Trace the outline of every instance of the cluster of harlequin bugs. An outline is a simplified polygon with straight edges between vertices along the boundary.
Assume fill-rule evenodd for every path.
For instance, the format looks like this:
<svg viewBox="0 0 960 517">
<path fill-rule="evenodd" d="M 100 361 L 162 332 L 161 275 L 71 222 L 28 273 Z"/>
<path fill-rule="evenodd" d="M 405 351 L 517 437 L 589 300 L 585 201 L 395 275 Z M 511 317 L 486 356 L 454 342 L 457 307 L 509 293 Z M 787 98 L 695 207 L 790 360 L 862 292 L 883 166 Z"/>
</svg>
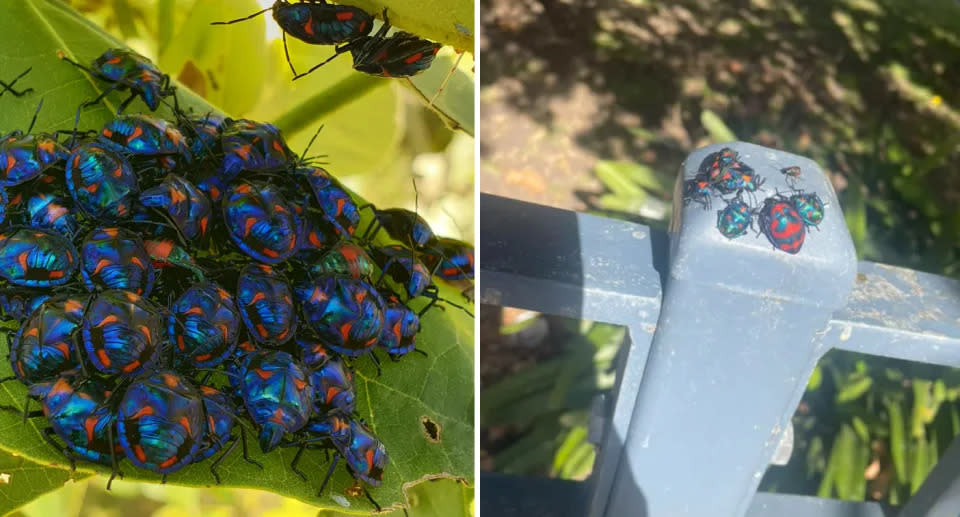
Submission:
<svg viewBox="0 0 960 517">
<path fill-rule="evenodd" d="M 224 22 L 213 22 L 212 25 L 227 25 L 252 19 L 270 11 L 283 32 L 283 41 L 286 58 L 296 80 L 313 72 L 342 54 L 350 52 L 353 59 L 353 68 L 367 74 L 384 77 L 406 77 L 416 75 L 429 67 L 442 45 L 402 31 L 386 36 L 391 27 L 386 9 L 382 12 L 383 24 L 371 37 L 374 16 L 354 6 L 328 3 L 324 0 L 303 0 L 296 2 L 277 0 L 272 6 L 242 18 Z M 299 75 L 290 60 L 286 37 L 289 35 L 309 44 L 320 45 L 335 45 L 334 55 Z"/>
<path fill-rule="evenodd" d="M 297 466 L 305 449 L 320 448 L 335 452 L 320 493 L 342 457 L 356 482 L 351 493 L 362 493 L 379 509 L 363 483 L 379 487 L 388 461 L 387 449 L 357 415 L 351 361 L 369 355 L 380 370 L 377 348 L 396 360 L 415 350 L 421 319 L 440 299 L 434 279 L 469 282 L 473 277 L 473 248 L 469 244 L 436 236 L 416 212 L 359 205 L 329 172 L 290 150 L 278 128 L 267 123 L 184 113 L 174 106 L 175 122 L 147 114 L 120 114 L 136 97 L 152 108 L 177 95 L 166 77 L 147 59 L 127 50 L 109 49 L 88 67 L 59 56 L 131 96 L 105 126 L 95 131 L 32 132 L 42 101 L 27 131 L 16 130 L 0 138 L 0 307 L 4 318 L 20 323 L 9 341 L 10 378 L 28 386 L 28 398 L 21 409 L 24 419 L 43 417 L 48 423 L 44 437 L 70 460 L 107 464 L 119 476 L 122 460 L 164 476 L 210 458 L 210 474 L 219 483 L 218 464 L 240 444 L 246 461 L 259 466 L 248 454 L 246 431 L 255 430 L 264 453 L 280 447 L 299 447 L 291 468 L 306 480 Z M 359 232 L 364 209 L 374 216 Z M 418 311 L 409 306 L 414 299 L 426 301 Z M 383 232 L 398 245 L 382 245 Z M 42 411 L 29 411 L 30 400 L 38 402 Z"/>
<path fill-rule="evenodd" d="M 745 235 L 755 222 L 759 224 L 758 234 L 765 235 L 774 248 L 792 254 L 798 253 L 802 247 L 808 228 L 819 226 L 825 215 L 825 205 L 816 192 L 806 192 L 796 187 L 802 172 L 798 166 L 790 166 L 779 170 L 793 191 L 789 196 L 777 192 L 760 203 L 751 205 L 744 196 L 751 197 L 761 189 L 766 180 L 741 161 L 738 153 L 728 147 L 706 156 L 699 166 L 696 176 L 683 183 L 683 199 L 685 204 L 696 203 L 708 210 L 711 205 L 712 194 L 716 194 L 726 201 L 726 206 L 717 212 L 717 229 L 725 238 L 732 239 Z"/>
</svg>

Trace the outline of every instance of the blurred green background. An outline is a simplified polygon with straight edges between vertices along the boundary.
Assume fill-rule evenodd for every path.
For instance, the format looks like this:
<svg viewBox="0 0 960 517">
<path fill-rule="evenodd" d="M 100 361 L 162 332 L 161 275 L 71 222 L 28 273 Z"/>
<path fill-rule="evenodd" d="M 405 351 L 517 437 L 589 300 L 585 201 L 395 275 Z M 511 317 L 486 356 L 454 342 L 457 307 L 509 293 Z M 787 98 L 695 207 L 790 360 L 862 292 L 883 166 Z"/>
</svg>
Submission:
<svg viewBox="0 0 960 517">
<path fill-rule="evenodd" d="M 960 261 L 960 4 L 951 0 L 819 0 L 799 2 L 764 0 L 643 0 L 579 2 L 556 0 L 481 0 L 481 191 L 533 202 L 627 219 L 662 228 L 667 226 L 676 171 L 688 152 L 709 143 L 740 139 L 812 157 L 827 171 L 839 197 L 860 258 L 958 277 Z M 833 351 L 819 365 L 795 417 L 796 443 L 789 465 L 769 469 L 762 489 L 855 500 L 872 499 L 901 504 L 920 483 L 960 429 L 958 371 Z M 614 385 L 610 366 L 625 337 L 622 329 L 485 305 L 481 310 L 481 469 L 582 480 L 592 472 L 593 449 L 586 441 L 587 406 L 594 395 Z"/>
<path fill-rule="evenodd" d="M 299 153 L 321 123 L 326 125 L 312 152 L 328 154 L 329 169 L 347 185 L 377 205 L 417 209 L 437 233 L 472 242 L 474 231 L 473 59 L 470 53 L 459 54 L 445 46 L 429 71 L 412 80 L 391 80 L 365 76 L 352 70 L 347 56 L 294 84 L 283 54 L 279 30 L 269 14 L 250 22 L 224 27 L 211 27 L 208 22 L 240 17 L 272 4 L 273 0 L 66 0 L 89 20 L 156 62 L 167 73 L 230 115 L 274 122 L 283 130 L 291 147 Z M 106 493 L 104 478 L 94 477 L 87 481 L 67 481 L 63 489 L 52 492 L 16 511 L 13 515 L 41 516 L 182 515 L 240 516 L 244 515 L 323 516 L 347 515 L 330 512 L 267 492 L 244 489 L 211 488 L 205 490 L 119 481 Z M 460 481 L 443 478 L 409 487 L 407 494 L 411 516 L 472 515 L 473 489 Z M 330 47 L 312 47 L 294 40 L 290 44 L 291 57 L 302 70 L 329 56 Z M 29 476 L 16 458 L 4 454 L 3 467 L 22 476 Z M 0 497 L 10 480 L 0 475 Z M 449 72 L 453 72 L 444 90 L 436 91 Z"/>
</svg>

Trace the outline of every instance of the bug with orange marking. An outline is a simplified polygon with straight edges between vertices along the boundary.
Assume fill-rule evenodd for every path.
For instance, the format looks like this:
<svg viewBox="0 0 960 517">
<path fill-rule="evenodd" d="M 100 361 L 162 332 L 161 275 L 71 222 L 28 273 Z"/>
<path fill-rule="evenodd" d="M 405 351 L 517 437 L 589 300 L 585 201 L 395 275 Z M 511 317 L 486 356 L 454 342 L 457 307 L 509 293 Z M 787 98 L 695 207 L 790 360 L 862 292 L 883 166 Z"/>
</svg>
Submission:
<svg viewBox="0 0 960 517">
<path fill-rule="evenodd" d="M 45 300 L 31 313 L 18 330 L 10 347 L 10 363 L 16 378 L 21 382 L 27 385 L 55 380 L 61 373 L 78 367 L 78 355 L 74 345 L 73 334 L 79 327 L 87 298 L 70 295 L 59 295 Z"/>
<path fill-rule="evenodd" d="M 384 313 L 384 325 L 377 345 L 384 348 L 392 360 L 396 360 L 414 351 L 426 356 L 426 352 L 416 348 L 416 337 L 420 329 L 420 320 L 419 315 L 397 299 L 397 297 L 390 295 L 387 300 Z"/>
<path fill-rule="evenodd" d="M 277 187 L 266 183 L 241 181 L 233 185 L 225 197 L 223 204 L 223 220 L 231 240 L 245 253 L 256 260 L 269 264 L 274 264 L 285 261 L 298 251 L 300 235 L 298 226 L 293 212 Z"/>
<path fill-rule="evenodd" d="M 68 282 L 76 271 L 80 261 L 76 250 L 71 242 L 63 236 L 49 230 L 16 226 L 0 231 L 0 277 L 6 280 L 12 285 L 24 287 L 50 287 L 62 285 Z"/>
<path fill-rule="evenodd" d="M 385 8 L 382 15 L 384 23 L 374 35 L 359 37 L 346 44 L 336 47 L 334 55 L 304 73 L 295 75 L 294 80 L 299 79 L 313 72 L 342 54 L 349 51 L 353 59 L 353 68 L 358 71 L 381 77 L 407 77 L 415 75 L 429 68 L 441 47 L 439 43 L 433 42 L 402 31 L 386 36 L 392 26 L 391 25 Z"/>
<path fill-rule="evenodd" d="M 40 400 L 42 412 L 50 426 L 43 431 L 47 441 L 65 455 L 72 465 L 79 459 L 113 466 L 113 472 L 108 483 L 108 487 L 117 474 L 117 454 L 122 454 L 122 449 L 117 439 L 117 415 L 107 402 L 110 391 L 106 383 L 95 378 L 83 378 L 77 370 L 71 370 L 52 381 L 34 384 L 29 388 L 29 395 Z M 63 447 L 54 440 L 54 436 L 65 442 Z M 30 414 L 31 418 L 42 414 Z"/>
<path fill-rule="evenodd" d="M 326 475 L 318 492 L 319 497 L 333 473 L 341 456 L 345 461 L 349 472 L 354 478 L 374 487 L 380 487 L 389 459 L 385 446 L 365 423 L 352 417 L 331 413 L 325 417 L 311 420 L 305 430 L 304 437 L 289 445 L 301 447 L 291 464 L 291 468 L 302 477 L 306 476 L 296 467 L 304 449 L 309 447 L 332 445 L 336 452 Z M 364 485 L 361 490 L 379 512 L 382 508 L 371 496 Z"/>
<path fill-rule="evenodd" d="M 143 191 L 139 197 L 141 204 L 157 209 L 168 219 L 175 224 L 180 233 L 187 239 L 192 240 L 205 237 L 209 228 L 212 214 L 212 206 L 207 196 L 191 182 L 182 176 L 170 173 L 160 184 Z"/>
<path fill-rule="evenodd" d="M 313 413 L 314 390 L 305 366 L 288 353 L 280 351 L 258 350 L 244 356 L 236 375 L 231 376 L 231 382 L 243 401 L 248 413 L 254 422 L 261 427 L 259 438 L 260 447 L 263 452 L 269 452 L 277 447 L 285 434 L 295 432 L 304 427 Z"/>
<path fill-rule="evenodd" d="M 277 347 L 293 338 L 298 325 L 297 311 L 293 301 L 293 292 L 285 276 L 271 266 L 260 264 L 248 264 L 239 275 L 236 292 L 238 309 L 252 339 L 258 343 L 273 347 Z"/>
<path fill-rule="evenodd" d="M 172 371 L 155 371 L 143 375 L 135 379 L 126 390 L 118 406 L 117 421 L 119 441 L 128 459 L 136 466 L 164 475 L 174 472 L 195 461 L 201 453 L 205 440 L 212 432 L 206 424 L 204 404 L 201 391 L 180 374 Z"/>
<path fill-rule="evenodd" d="M 294 289 L 295 295 L 301 306 L 304 317 L 304 325 L 308 325 L 327 346 L 331 350 L 346 357 L 355 358 L 371 352 L 379 339 L 384 322 L 382 297 L 368 282 L 337 276 L 325 276 L 297 285 Z"/>
<path fill-rule="evenodd" d="M 10 187 L 22 184 L 38 177 L 51 168 L 61 164 L 67 159 L 69 152 L 57 139 L 61 132 L 47 133 L 33 133 L 32 131 L 43 103 L 41 100 L 37 107 L 27 131 L 14 130 L 0 137 L 0 186 Z"/>
<path fill-rule="evenodd" d="M 369 34 L 373 26 L 373 17 L 363 10 L 353 6 L 328 4 L 325 0 L 307 0 L 294 3 L 283 0 L 277 0 L 272 6 L 245 17 L 225 22 L 214 22 L 210 25 L 227 25 L 249 20 L 269 11 L 282 30 L 284 47 L 287 61 L 295 77 L 296 71 L 289 57 L 286 40 L 287 34 L 309 44 L 330 45 L 346 43 Z"/>
<path fill-rule="evenodd" d="M 190 287 L 171 305 L 167 322 L 168 334 L 177 346 L 177 361 L 199 368 L 212 368 L 224 362 L 233 352 L 239 337 L 241 317 L 232 296 L 224 289 L 211 281 Z"/>
<path fill-rule="evenodd" d="M 264 173 L 285 171 L 297 162 L 297 156 L 287 145 L 285 140 L 279 129 L 272 124 L 243 119 L 227 119 L 223 122 L 220 138 L 220 148 L 217 155 L 220 160 L 219 167 L 209 173 L 198 182 L 198 187 L 208 193 L 213 201 L 219 201 L 220 196 L 226 189 L 227 185 L 241 173 Z"/>
<path fill-rule="evenodd" d="M 97 98 L 85 102 L 82 107 L 93 105 L 98 103 L 113 91 L 129 91 L 131 95 L 118 106 L 117 114 L 121 114 L 132 101 L 140 97 L 151 111 L 155 111 L 165 97 L 172 96 L 174 100 L 175 110 L 179 111 L 175 86 L 171 86 L 169 76 L 161 72 L 154 63 L 147 58 L 129 49 L 113 48 L 107 50 L 93 61 L 90 66 L 83 65 L 67 57 L 63 50 L 56 52 L 59 58 L 101 80 L 111 83 Z"/>
<path fill-rule="evenodd" d="M 66 175 L 67 187 L 77 206 L 83 213 L 98 221 L 126 219 L 131 215 L 130 208 L 136 200 L 139 193 L 138 178 L 126 157 L 97 143 L 88 143 L 77 147 L 67 160 Z"/>
<path fill-rule="evenodd" d="M 332 226 L 337 235 L 344 238 L 352 236 L 355 232 L 360 222 L 359 210 L 355 202 L 349 194 L 331 174 L 321 167 L 299 167 L 294 172 L 300 179 L 306 179 L 323 216 L 323 221 Z"/>
<path fill-rule="evenodd" d="M 100 289 L 120 289 L 134 292 L 142 296 L 148 296 L 152 291 L 156 276 L 156 272 L 152 261 L 141 238 L 133 231 L 123 228 L 113 227 L 96 229 L 86 237 L 80 249 L 82 260 L 81 275 L 87 288 L 92 291 Z"/>
<path fill-rule="evenodd" d="M 107 148 L 131 157 L 150 158 L 158 158 L 161 166 L 169 169 L 178 165 L 189 166 L 194 160 L 186 140 L 175 125 L 163 119 L 147 114 L 120 115 L 110 121 L 102 128 L 97 141 Z"/>
<path fill-rule="evenodd" d="M 351 369 L 340 359 L 325 352 L 321 341 L 314 338 L 298 338 L 297 343 L 301 350 L 305 365 L 310 369 L 310 381 L 314 389 L 314 414 L 318 417 L 324 416 L 331 412 L 336 412 L 343 415 L 352 415 L 356 408 L 356 392 Z"/>
<path fill-rule="evenodd" d="M 162 309 L 149 300 L 132 292 L 117 290 L 107 290 L 98 294 L 88 303 L 82 319 L 81 340 L 89 363 L 101 373 L 129 378 L 151 368 L 157 361 L 160 344 L 165 341 L 165 323 Z"/>
</svg>

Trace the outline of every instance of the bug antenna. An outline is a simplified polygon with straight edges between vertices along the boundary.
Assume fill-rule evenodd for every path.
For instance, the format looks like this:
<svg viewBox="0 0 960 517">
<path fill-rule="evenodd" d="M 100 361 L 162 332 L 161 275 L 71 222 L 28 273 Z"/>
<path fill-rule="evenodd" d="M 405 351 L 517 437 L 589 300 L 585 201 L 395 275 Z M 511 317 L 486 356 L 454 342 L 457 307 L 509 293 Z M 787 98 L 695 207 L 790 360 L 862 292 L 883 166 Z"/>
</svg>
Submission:
<svg viewBox="0 0 960 517">
<path fill-rule="evenodd" d="M 447 74 L 444 79 L 441 83 L 438 89 L 434 94 L 430 100 L 428 104 L 428 108 L 433 106 L 440 94 L 444 89 L 451 78 L 458 68 L 461 61 L 465 52 L 465 51 L 458 53 L 458 57 L 450 71 Z"/>
<path fill-rule="evenodd" d="M 316 131 L 309 141 L 306 147 L 301 155 L 300 164 L 306 164 L 309 158 L 307 158 L 307 154 L 314 143 L 316 139 L 324 127 L 324 124 L 321 124 Z M 317 156 L 317 158 L 322 157 L 326 157 L 326 154 L 321 156 Z"/>
<path fill-rule="evenodd" d="M 0 96 L 1 96 L 8 91 L 15 96 L 18 97 L 25 95 L 27 93 L 34 91 L 33 88 L 29 88 L 19 91 L 15 90 L 13 87 L 16 83 L 19 80 L 29 73 L 33 69 L 30 67 L 16 77 L 8 84 L 0 80 L 0 84 L 3 88 L 0 92 Z"/>
<path fill-rule="evenodd" d="M 256 12 L 248 16 L 228 21 L 211 22 L 210 25 L 227 25 L 241 22 L 249 20 L 259 16 L 273 9 L 273 6 L 272 6 Z"/>
</svg>

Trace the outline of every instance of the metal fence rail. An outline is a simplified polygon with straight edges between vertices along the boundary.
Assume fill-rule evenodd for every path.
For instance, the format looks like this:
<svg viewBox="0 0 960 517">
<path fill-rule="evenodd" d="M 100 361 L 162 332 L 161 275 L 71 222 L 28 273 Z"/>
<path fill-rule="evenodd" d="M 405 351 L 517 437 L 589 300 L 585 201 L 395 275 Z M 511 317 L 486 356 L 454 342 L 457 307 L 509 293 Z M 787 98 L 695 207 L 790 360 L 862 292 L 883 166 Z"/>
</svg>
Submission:
<svg viewBox="0 0 960 517">
<path fill-rule="evenodd" d="M 716 231 L 717 211 L 677 203 L 670 235 L 639 225 L 489 196 L 481 195 L 480 280 L 482 302 L 627 326 L 631 345 L 618 367 L 618 384 L 593 423 L 599 451 L 592 478 L 584 485 L 483 475 L 480 509 L 493 515 L 521 515 L 510 512 L 539 502 L 563 512 L 550 515 L 751 516 L 958 516 L 960 507 L 960 442 L 952 445 L 919 492 L 899 511 L 871 503 L 851 503 L 755 492 L 786 429 L 817 361 L 832 348 L 960 367 L 960 282 L 910 270 L 857 261 L 835 194 L 818 166 L 805 158 L 744 143 L 728 144 L 755 170 L 765 172 L 768 193 L 790 191 L 776 169 L 797 164 L 803 171 L 801 189 L 817 192 L 829 205 L 819 231 L 809 231 L 800 254 L 773 252 L 767 240 L 749 235 L 728 241 Z M 720 149 L 718 145 L 693 152 L 683 166 L 688 179 L 707 154 Z"/>
</svg>

